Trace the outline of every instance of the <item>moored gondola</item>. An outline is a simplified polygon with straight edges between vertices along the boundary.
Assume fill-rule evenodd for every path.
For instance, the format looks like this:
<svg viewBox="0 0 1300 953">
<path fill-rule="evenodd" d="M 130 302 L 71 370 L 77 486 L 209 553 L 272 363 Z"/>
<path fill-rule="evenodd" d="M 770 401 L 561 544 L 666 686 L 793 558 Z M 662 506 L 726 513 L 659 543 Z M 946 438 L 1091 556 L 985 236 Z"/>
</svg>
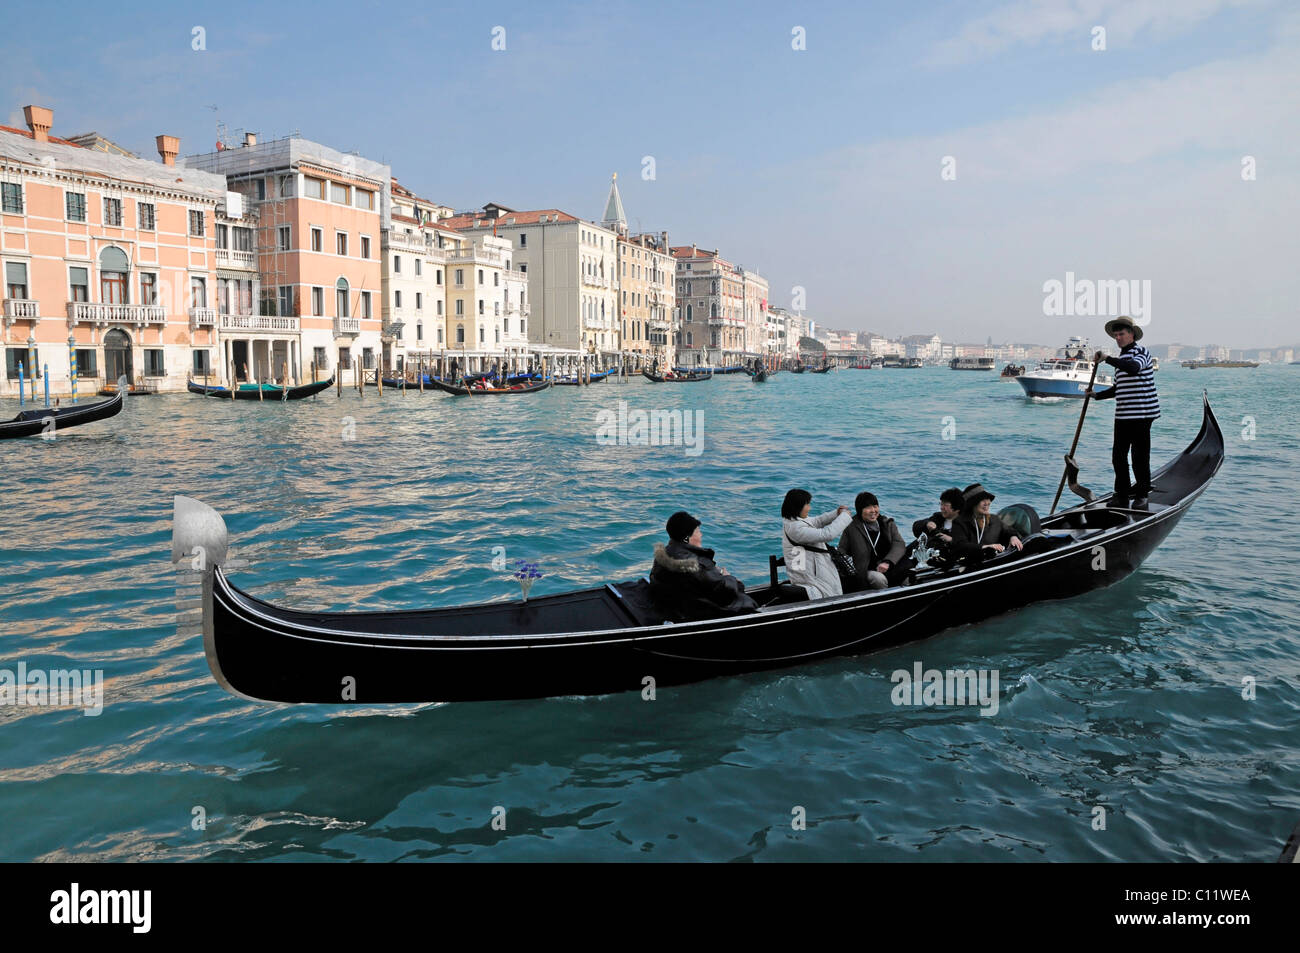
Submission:
<svg viewBox="0 0 1300 953">
<path fill-rule="evenodd" d="M 675 383 L 696 382 L 708 380 L 712 377 L 711 373 L 674 374 L 673 376 L 667 377 L 653 374 L 649 371 L 643 370 L 642 375 L 647 379 L 655 383 Z"/>
<path fill-rule="evenodd" d="M 801 589 L 772 581 L 747 589 L 762 608 L 750 614 L 686 621 L 666 620 L 640 580 L 515 601 L 430 609 L 342 613 L 283 608 L 255 598 L 233 585 L 225 573 L 227 532 L 219 514 L 195 500 L 176 497 L 172 560 L 204 554 L 202 612 L 206 656 L 216 681 L 235 694 L 264 701 L 343 703 L 343 685 L 354 689 L 346 700 L 358 703 L 482 700 L 601 694 L 642 689 L 649 675 L 659 687 L 885 649 L 1043 600 L 1068 598 L 1121 581 L 1137 569 L 1209 485 L 1224 460 L 1224 437 L 1206 399 L 1200 432 L 1186 449 L 1156 472 L 1148 510 L 1108 507 L 1108 496 L 1048 516 L 1025 540 L 1024 552 L 1009 551 L 977 566 L 927 570 L 899 587 L 807 602 Z"/>
<path fill-rule="evenodd" d="M 833 365 L 828 364 L 821 367 L 811 368 L 809 372 L 816 374 L 824 374 L 829 372 L 833 369 Z"/>
<path fill-rule="evenodd" d="M 233 392 L 227 387 L 219 385 L 206 385 L 197 383 L 192 380 L 187 381 L 187 389 L 190 393 L 213 398 L 261 401 L 300 400 L 322 392 L 333 385 L 334 378 L 332 374 L 328 380 L 292 387 L 285 387 L 269 384 L 241 384 Z"/>
<path fill-rule="evenodd" d="M 40 435 L 83 425 L 115 416 L 122 410 L 126 387 L 122 387 L 110 399 L 84 404 L 72 404 L 60 407 L 41 407 L 23 411 L 9 421 L 0 422 L 0 440 Z"/>
</svg>

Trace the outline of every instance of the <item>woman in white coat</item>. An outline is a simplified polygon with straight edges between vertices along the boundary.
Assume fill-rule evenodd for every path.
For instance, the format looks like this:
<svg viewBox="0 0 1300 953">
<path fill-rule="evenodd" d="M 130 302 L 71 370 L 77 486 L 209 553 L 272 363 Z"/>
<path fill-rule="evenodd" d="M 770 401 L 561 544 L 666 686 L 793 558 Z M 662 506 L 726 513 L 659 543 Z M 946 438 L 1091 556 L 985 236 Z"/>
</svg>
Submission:
<svg viewBox="0 0 1300 953">
<path fill-rule="evenodd" d="M 838 572 L 826 548 L 828 542 L 838 537 L 851 522 L 852 516 L 849 507 L 842 505 L 835 510 L 815 517 L 809 517 L 811 494 L 802 489 L 790 489 L 782 503 L 783 530 L 782 551 L 790 581 L 807 589 L 809 600 L 841 595 L 843 591 Z"/>
</svg>

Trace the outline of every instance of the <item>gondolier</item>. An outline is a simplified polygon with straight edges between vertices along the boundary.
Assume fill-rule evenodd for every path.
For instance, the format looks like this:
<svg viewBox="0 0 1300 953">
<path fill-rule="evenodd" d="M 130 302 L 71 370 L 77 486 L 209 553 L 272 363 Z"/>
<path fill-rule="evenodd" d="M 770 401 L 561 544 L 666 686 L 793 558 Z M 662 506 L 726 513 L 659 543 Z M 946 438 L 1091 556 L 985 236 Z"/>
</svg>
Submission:
<svg viewBox="0 0 1300 953">
<path fill-rule="evenodd" d="M 1115 471 L 1115 492 L 1112 506 L 1126 507 L 1130 500 L 1134 508 L 1146 508 L 1151 490 L 1150 465 L 1150 434 L 1153 421 L 1160 416 L 1159 401 L 1154 379 L 1151 353 L 1137 342 L 1143 337 L 1143 329 L 1127 316 L 1121 316 L 1106 323 L 1105 330 L 1121 348 L 1119 357 L 1104 356 L 1098 351 L 1094 359 L 1111 365 L 1116 369 L 1113 386 L 1100 390 L 1089 388 L 1087 393 L 1099 400 L 1115 398 L 1116 406 L 1112 460 Z M 1133 478 L 1129 477 L 1129 458 L 1131 454 Z"/>
</svg>

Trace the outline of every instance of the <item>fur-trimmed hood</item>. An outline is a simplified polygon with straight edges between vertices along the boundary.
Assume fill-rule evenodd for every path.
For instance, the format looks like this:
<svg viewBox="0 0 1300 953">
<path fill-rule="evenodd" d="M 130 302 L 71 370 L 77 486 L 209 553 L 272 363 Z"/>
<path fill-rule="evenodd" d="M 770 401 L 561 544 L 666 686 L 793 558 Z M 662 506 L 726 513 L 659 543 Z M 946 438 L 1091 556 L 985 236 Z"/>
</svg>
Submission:
<svg viewBox="0 0 1300 953">
<path fill-rule="evenodd" d="M 683 558 L 679 558 L 672 556 L 668 553 L 664 544 L 656 543 L 654 547 L 654 563 L 667 571 L 676 572 L 699 572 L 700 566 L 698 558 L 693 555 Z"/>
</svg>

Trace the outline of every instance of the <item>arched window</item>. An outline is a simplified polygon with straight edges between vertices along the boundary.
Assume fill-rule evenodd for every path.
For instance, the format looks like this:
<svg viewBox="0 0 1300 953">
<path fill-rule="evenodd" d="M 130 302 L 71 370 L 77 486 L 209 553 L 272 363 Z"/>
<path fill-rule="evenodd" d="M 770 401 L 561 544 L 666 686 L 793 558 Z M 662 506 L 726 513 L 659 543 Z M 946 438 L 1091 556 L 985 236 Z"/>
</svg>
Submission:
<svg viewBox="0 0 1300 953">
<path fill-rule="evenodd" d="M 116 246 L 105 247 L 99 257 L 101 285 L 101 302 L 107 304 L 129 304 L 129 261 L 125 252 Z"/>
<path fill-rule="evenodd" d="M 345 278 L 339 278 L 336 284 L 336 300 L 337 316 L 341 318 L 345 318 L 349 316 L 349 285 Z"/>
</svg>

